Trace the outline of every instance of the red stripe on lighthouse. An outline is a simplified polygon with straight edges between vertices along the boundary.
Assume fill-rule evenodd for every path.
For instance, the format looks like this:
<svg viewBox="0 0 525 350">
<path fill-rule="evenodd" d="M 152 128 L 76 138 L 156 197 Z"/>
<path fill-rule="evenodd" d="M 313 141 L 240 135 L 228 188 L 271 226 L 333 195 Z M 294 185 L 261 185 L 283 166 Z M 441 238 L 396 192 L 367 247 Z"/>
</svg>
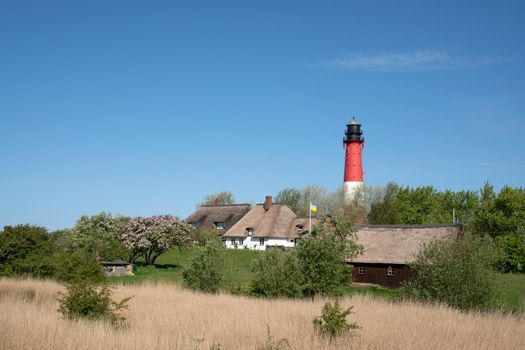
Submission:
<svg viewBox="0 0 525 350">
<path fill-rule="evenodd" d="M 363 143 L 358 141 L 359 142 L 350 142 L 346 144 L 345 169 L 344 178 L 344 182 L 363 182 L 362 159 L 362 147 Z"/>
</svg>

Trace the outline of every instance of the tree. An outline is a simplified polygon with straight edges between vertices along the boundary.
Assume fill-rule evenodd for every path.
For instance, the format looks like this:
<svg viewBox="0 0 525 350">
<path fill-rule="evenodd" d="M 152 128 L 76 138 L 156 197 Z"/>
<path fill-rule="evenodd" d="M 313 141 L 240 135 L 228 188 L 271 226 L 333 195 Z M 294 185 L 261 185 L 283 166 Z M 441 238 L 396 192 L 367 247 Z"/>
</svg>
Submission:
<svg viewBox="0 0 525 350">
<path fill-rule="evenodd" d="M 0 233 L 0 276 L 32 275 L 33 276 L 44 277 L 53 275 L 55 270 L 55 260 L 56 249 L 46 229 L 42 227 L 25 224 L 26 225 L 6 226 Z"/>
<path fill-rule="evenodd" d="M 252 269 L 255 275 L 252 284 L 252 290 L 254 294 L 266 297 L 301 297 L 303 293 L 304 281 L 304 276 L 302 266 L 300 261 L 295 253 L 291 251 L 285 251 L 278 249 L 272 249 L 258 256 L 253 262 Z"/>
<path fill-rule="evenodd" d="M 375 192 L 375 188 L 363 185 L 358 188 L 353 194 L 352 198 L 348 199 L 344 186 L 339 187 L 336 191 L 327 193 L 319 200 L 318 204 L 322 210 L 322 214 L 329 215 L 333 218 L 340 220 L 363 224 L 365 222 L 366 214 L 369 210 L 369 206 L 371 199 Z"/>
<path fill-rule="evenodd" d="M 277 193 L 274 199 L 276 203 L 284 204 L 289 207 L 292 211 L 298 215 L 300 213 L 304 213 L 304 209 L 301 208 L 302 202 L 302 195 L 301 191 L 295 188 L 285 188 Z"/>
<path fill-rule="evenodd" d="M 199 205 L 198 203 L 198 207 L 205 205 L 214 205 L 217 201 L 219 205 L 235 204 L 235 197 L 233 193 L 229 191 L 224 191 L 218 193 L 207 195 Z"/>
<path fill-rule="evenodd" d="M 133 218 L 129 220 L 125 228 L 121 233 L 119 237 L 121 241 L 131 253 L 130 260 L 133 261 L 139 256 L 143 256 L 147 265 L 151 265 L 155 263 L 156 259 L 170 248 L 175 246 L 180 247 L 191 241 L 191 233 L 193 229 L 190 225 L 170 215 L 161 215 L 163 216 L 141 217 Z"/>
<path fill-rule="evenodd" d="M 496 258 L 495 250 L 489 240 L 479 237 L 468 235 L 464 239 L 445 241 L 434 241 L 423 247 L 414 263 L 410 264 L 410 268 L 415 271 L 414 277 L 407 282 L 402 289 L 402 294 L 408 298 L 420 300 L 441 302 L 462 309 L 488 309 L 494 306 L 496 298 L 496 288 L 494 274 L 492 268 Z"/>
<path fill-rule="evenodd" d="M 70 246 L 72 250 L 83 249 L 93 254 L 99 259 L 104 260 L 125 259 L 129 256 L 129 252 L 125 246 L 118 239 L 120 234 L 124 229 L 128 219 L 122 216 L 114 216 L 104 212 L 91 216 L 83 215 L 71 230 L 63 232 L 63 239 L 70 239 L 70 242 L 65 244 Z"/>
<path fill-rule="evenodd" d="M 496 266 L 500 272 L 525 272 L 525 245 L 523 235 L 515 234 L 505 234 L 507 235 L 498 236 L 495 241 L 499 250 L 499 254 Z"/>
<path fill-rule="evenodd" d="M 303 217 L 308 215 L 309 207 L 310 202 L 320 203 L 325 195 L 326 195 L 326 191 L 323 187 L 315 185 L 308 185 L 301 189 L 291 188 L 287 188 L 283 190 L 279 191 L 275 198 L 276 203 L 286 204 L 297 216 Z"/>
<path fill-rule="evenodd" d="M 305 296 L 312 297 L 317 294 L 326 295 L 340 295 L 345 287 L 351 282 L 351 276 L 352 266 L 344 262 L 348 259 L 360 253 L 362 248 L 355 243 L 355 236 L 353 232 L 352 224 L 348 221 L 339 221 L 333 218 L 322 219 L 320 225 L 313 230 L 312 236 L 302 240 L 295 251 L 301 263 L 304 277 L 304 283 L 303 292 Z"/>
<path fill-rule="evenodd" d="M 510 234 L 523 235 L 525 231 L 525 189 L 521 188 L 511 188 L 507 186 L 503 187 L 498 195 L 494 191 L 493 186 L 487 183 L 481 191 L 480 199 L 481 197 L 480 205 L 475 218 L 473 226 L 474 232 L 480 235 L 487 235 L 493 238 L 502 235 Z"/>
<path fill-rule="evenodd" d="M 200 248 L 199 248 L 191 260 L 188 266 L 185 267 L 182 274 L 183 276 L 184 284 L 191 289 L 198 290 L 208 293 L 217 293 L 225 281 L 226 275 L 226 259 L 225 248 L 220 242 L 212 241 Z"/>
<path fill-rule="evenodd" d="M 384 189 L 377 200 L 371 204 L 371 208 L 368 216 L 368 220 L 370 224 L 400 224 L 400 217 L 397 205 L 397 198 L 400 188 L 396 183 L 390 182 Z"/>
</svg>

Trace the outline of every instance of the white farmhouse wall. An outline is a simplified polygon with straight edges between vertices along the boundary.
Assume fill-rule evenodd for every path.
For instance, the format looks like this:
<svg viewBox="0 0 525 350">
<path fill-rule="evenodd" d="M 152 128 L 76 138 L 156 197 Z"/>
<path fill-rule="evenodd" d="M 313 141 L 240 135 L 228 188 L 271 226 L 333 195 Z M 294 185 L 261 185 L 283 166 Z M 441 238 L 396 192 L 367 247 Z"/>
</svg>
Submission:
<svg viewBox="0 0 525 350">
<path fill-rule="evenodd" d="M 275 247 L 294 248 L 296 245 L 294 239 L 274 238 L 264 238 L 264 244 L 260 244 L 260 238 L 258 237 L 249 236 L 244 238 L 238 237 L 225 237 L 225 244 L 226 248 L 235 249 L 240 249 L 265 250 L 268 246 Z"/>
</svg>

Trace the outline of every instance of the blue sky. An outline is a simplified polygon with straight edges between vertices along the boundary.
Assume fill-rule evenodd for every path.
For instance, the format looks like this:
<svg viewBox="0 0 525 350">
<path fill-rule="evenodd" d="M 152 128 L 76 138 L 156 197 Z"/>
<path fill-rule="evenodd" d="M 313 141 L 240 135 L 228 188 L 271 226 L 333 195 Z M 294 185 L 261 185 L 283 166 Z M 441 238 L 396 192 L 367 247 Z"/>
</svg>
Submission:
<svg viewBox="0 0 525 350">
<path fill-rule="evenodd" d="M 79 216 L 104 211 L 132 216 L 170 213 L 185 218 L 205 195 L 224 190 L 234 191 L 238 202 L 258 202 L 286 187 L 319 184 L 332 191 L 342 184 L 344 161 L 342 139 L 346 123 L 355 115 L 362 122 L 366 142 L 364 152 L 365 183 L 380 186 L 392 181 L 411 186 L 432 185 L 439 189 L 479 189 L 487 180 L 499 188 L 505 184 L 522 187 L 525 176 L 525 26 L 523 1 L 185 1 L 2 1 L 0 10 L 0 226 L 31 222 L 53 229 L 72 226 Z"/>
</svg>

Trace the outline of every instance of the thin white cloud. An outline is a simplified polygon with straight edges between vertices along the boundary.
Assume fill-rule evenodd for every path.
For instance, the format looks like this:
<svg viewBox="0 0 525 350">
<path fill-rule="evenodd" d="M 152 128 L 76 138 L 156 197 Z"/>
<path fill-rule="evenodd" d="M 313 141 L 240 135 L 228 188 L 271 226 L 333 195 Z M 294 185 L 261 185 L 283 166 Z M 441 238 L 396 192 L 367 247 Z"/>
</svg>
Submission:
<svg viewBox="0 0 525 350">
<path fill-rule="evenodd" d="M 363 54 L 351 54 L 345 57 L 325 62 L 321 65 L 328 67 L 344 70 L 353 71 L 390 72 L 416 72 L 446 70 L 473 68 L 501 62 L 504 60 L 500 57 L 492 57 L 461 55 L 441 50 L 418 50 L 410 52 Z"/>
</svg>

